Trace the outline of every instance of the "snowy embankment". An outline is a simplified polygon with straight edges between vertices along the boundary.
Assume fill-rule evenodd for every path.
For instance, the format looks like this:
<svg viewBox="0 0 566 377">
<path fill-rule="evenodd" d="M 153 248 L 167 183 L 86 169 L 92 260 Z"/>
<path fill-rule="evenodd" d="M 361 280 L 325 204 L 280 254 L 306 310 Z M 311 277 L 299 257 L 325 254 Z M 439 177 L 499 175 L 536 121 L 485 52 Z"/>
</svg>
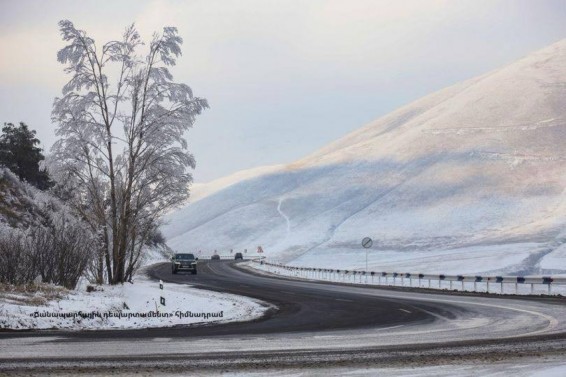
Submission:
<svg viewBox="0 0 566 377">
<path fill-rule="evenodd" d="M 194 288 L 188 285 L 165 283 L 161 291 L 158 282 L 151 280 L 141 274 L 133 282 L 122 285 L 112 286 L 105 285 L 92 292 L 86 292 L 86 286 L 81 287 L 74 292 L 51 286 L 44 286 L 32 293 L 5 289 L 0 292 L 0 329 L 51 329 L 86 330 L 135 329 L 229 322 L 246 321 L 261 317 L 268 308 L 266 304 L 245 297 L 208 291 Z M 165 298 L 165 305 L 161 305 L 161 297 Z"/>
<path fill-rule="evenodd" d="M 302 280 L 321 281 L 369 286 L 388 286 L 412 288 L 421 288 L 456 291 L 488 293 L 493 294 L 547 295 L 566 296 L 566 278 L 553 276 L 553 282 L 550 286 L 544 283 L 543 277 L 526 277 L 522 283 L 517 283 L 516 277 L 503 277 L 500 281 L 494 276 L 487 276 L 436 274 L 423 274 L 419 272 L 407 270 L 403 271 L 372 271 L 369 267 L 366 274 L 366 269 L 348 270 L 338 264 L 322 267 L 316 264 L 301 267 L 285 265 L 263 261 L 254 260 L 242 266 L 251 270 L 262 272 L 266 274 L 283 276 Z"/>
</svg>

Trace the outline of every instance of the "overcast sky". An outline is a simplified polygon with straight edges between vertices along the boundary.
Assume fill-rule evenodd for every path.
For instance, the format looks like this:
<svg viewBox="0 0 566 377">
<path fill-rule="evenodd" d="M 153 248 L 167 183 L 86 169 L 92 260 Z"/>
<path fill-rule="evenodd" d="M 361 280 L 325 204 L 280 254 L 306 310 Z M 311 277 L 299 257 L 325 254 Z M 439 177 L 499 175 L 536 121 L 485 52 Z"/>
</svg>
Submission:
<svg viewBox="0 0 566 377">
<path fill-rule="evenodd" d="M 79 28 L 85 30 L 99 43 L 120 37 L 125 26 L 134 21 L 145 39 L 164 26 L 176 26 L 184 39 L 183 54 L 173 72 L 176 80 L 190 85 L 197 96 L 207 98 L 211 106 L 197 121 L 186 137 L 197 160 L 195 181 L 204 182 L 250 167 L 291 162 L 389 112 L 426 94 L 509 63 L 529 53 L 566 37 L 566 0 L 233 0 L 146 0 L 80 1 L 0 0 L 0 122 L 24 122 L 37 131 L 46 152 L 56 139 L 50 119 L 51 105 L 66 81 L 62 66 L 56 60 L 56 52 L 65 45 L 59 37 L 57 21 L 68 18 Z"/>
</svg>

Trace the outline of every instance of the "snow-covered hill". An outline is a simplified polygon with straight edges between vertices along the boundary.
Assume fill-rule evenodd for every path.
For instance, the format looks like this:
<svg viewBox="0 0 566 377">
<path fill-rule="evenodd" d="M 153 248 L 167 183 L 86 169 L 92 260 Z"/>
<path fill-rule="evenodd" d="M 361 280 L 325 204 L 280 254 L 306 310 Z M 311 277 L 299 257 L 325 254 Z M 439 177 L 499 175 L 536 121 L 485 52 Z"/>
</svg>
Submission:
<svg viewBox="0 0 566 377">
<path fill-rule="evenodd" d="M 219 178 L 207 183 L 196 183 L 191 186 L 191 195 L 187 202 L 189 203 L 193 203 L 201 199 L 211 195 L 229 186 L 240 182 L 244 180 L 250 179 L 279 170 L 284 166 L 282 165 L 271 165 L 269 166 L 264 166 L 243 170 L 224 177 Z"/>
<path fill-rule="evenodd" d="M 435 272 L 560 273 L 566 272 L 566 39 L 503 68 L 434 93 L 379 119 L 303 159 L 249 179 L 231 181 L 226 187 L 206 196 L 169 215 L 169 224 L 164 230 L 171 248 L 187 250 L 253 249 L 261 244 L 269 258 L 290 263 L 315 266 L 334 264 L 357 268 L 365 266 L 365 254 L 360 245 L 362 237 L 369 236 L 375 240 L 369 256 L 371 268 Z"/>
</svg>

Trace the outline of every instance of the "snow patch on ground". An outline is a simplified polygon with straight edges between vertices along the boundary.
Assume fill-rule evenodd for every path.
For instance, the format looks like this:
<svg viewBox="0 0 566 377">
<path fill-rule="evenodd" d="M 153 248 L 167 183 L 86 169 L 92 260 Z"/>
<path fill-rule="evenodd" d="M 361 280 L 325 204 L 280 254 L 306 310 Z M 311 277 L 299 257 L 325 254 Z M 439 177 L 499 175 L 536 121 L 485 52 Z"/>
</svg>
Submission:
<svg viewBox="0 0 566 377">
<path fill-rule="evenodd" d="M 165 283 L 163 291 L 159 287 L 159 283 L 139 274 L 133 283 L 115 286 L 103 285 L 102 290 L 88 293 L 84 290 L 63 292 L 62 297 L 40 304 L 23 304 L 26 299 L 23 294 L 14 293 L 7 297 L 3 294 L 0 298 L 0 329 L 57 329 L 80 330 L 123 329 L 136 329 L 201 324 L 246 321 L 261 317 L 268 308 L 268 304 L 245 297 L 208 291 L 194 288 L 188 285 Z M 161 297 L 165 298 L 165 306 L 161 304 Z"/>
</svg>

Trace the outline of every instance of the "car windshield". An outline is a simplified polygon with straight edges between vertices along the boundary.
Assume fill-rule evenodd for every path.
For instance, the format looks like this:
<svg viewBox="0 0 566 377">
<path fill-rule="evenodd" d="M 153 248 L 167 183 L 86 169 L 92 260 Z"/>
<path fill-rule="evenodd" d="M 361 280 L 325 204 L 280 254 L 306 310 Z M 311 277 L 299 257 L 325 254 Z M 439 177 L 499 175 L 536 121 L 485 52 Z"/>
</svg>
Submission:
<svg viewBox="0 0 566 377">
<path fill-rule="evenodd" d="M 176 260 L 190 260 L 195 259 L 194 255 L 192 254 L 176 254 L 175 257 Z"/>
</svg>

